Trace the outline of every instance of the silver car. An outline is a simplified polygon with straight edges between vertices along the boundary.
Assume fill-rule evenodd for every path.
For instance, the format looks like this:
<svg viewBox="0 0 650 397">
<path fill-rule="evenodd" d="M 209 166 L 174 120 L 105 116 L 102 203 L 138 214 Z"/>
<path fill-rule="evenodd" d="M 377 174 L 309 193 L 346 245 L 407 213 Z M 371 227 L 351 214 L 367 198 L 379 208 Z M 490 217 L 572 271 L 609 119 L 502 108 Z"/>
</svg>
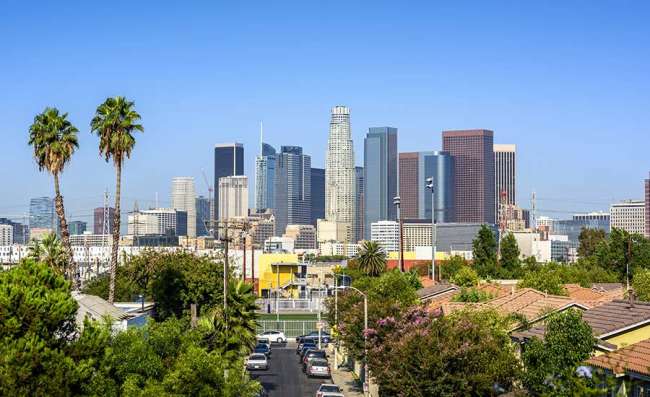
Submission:
<svg viewBox="0 0 650 397">
<path fill-rule="evenodd" d="M 305 371 L 308 377 L 324 377 L 329 378 L 331 375 L 328 361 L 321 359 L 317 359 L 310 362 L 307 367 Z"/>
<path fill-rule="evenodd" d="M 253 353 L 247 358 L 246 363 L 246 368 L 249 370 L 267 370 L 269 366 L 268 360 L 265 354 L 257 353 Z"/>
</svg>

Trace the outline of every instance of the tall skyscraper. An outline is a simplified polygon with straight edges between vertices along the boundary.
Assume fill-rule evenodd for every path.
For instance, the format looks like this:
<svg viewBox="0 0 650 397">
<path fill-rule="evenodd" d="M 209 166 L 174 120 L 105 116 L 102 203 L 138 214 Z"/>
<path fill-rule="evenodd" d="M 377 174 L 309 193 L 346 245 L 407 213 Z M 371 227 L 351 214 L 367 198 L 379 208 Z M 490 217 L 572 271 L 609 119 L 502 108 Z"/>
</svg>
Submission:
<svg viewBox="0 0 650 397">
<path fill-rule="evenodd" d="M 268 208 L 274 208 L 275 183 L 276 161 L 276 150 L 270 145 L 265 143 L 261 143 L 260 154 L 256 156 L 255 169 L 255 209 L 259 212 L 263 211 Z"/>
<path fill-rule="evenodd" d="M 96 207 L 93 212 L 93 221 L 94 219 L 93 228 L 93 233 L 99 235 L 104 234 L 104 207 Z M 108 228 L 107 233 L 112 234 L 113 233 L 115 209 L 112 207 L 108 207 L 107 215 L 107 224 Z"/>
<path fill-rule="evenodd" d="M 315 226 L 317 225 L 317 219 L 325 219 L 325 169 L 321 168 L 311 168 L 311 218 L 311 224 Z"/>
<path fill-rule="evenodd" d="M 195 199 L 196 215 L 196 236 L 206 236 L 210 234 L 207 228 L 207 223 L 210 219 L 210 199 L 204 196 L 200 196 Z"/>
<path fill-rule="evenodd" d="M 401 198 L 402 212 L 402 219 L 424 219 L 431 220 L 432 204 L 431 191 L 426 187 L 428 178 L 433 178 L 434 190 L 434 199 L 436 210 L 436 223 L 454 222 L 455 218 L 454 213 L 455 206 L 454 199 L 454 159 L 448 152 L 435 152 L 411 152 L 399 154 L 400 170 L 399 194 Z"/>
<path fill-rule="evenodd" d="M 470 223 L 474 222 L 494 224 L 496 220 L 495 211 L 495 176 L 493 142 L 493 131 L 480 129 L 470 130 L 442 131 L 443 150 L 454 156 L 454 166 L 455 186 L 454 190 L 455 204 L 455 216 L 457 222 Z"/>
<path fill-rule="evenodd" d="M 516 145 L 512 144 L 493 144 L 495 163 L 495 200 L 497 219 L 500 219 L 500 212 L 501 196 L 504 195 L 506 205 L 516 205 L 516 199 L 515 195 L 516 187 Z"/>
<path fill-rule="evenodd" d="M 51 229 L 52 231 L 56 230 L 57 226 L 55 221 L 54 202 L 52 198 L 48 197 L 39 197 L 30 199 L 29 216 L 29 225 L 30 229 Z"/>
<path fill-rule="evenodd" d="M 381 220 L 395 220 L 397 216 L 393 201 L 397 194 L 398 176 L 397 145 L 397 129 L 390 127 L 376 127 L 370 129 L 364 141 L 364 212 L 364 234 L 366 239 L 370 239 L 370 225 Z"/>
<path fill-rule="evenodd" d="M 622 202 L 611 204 L 610 209 L 610 228 L 613 229 L 615 228 L 624 230 L 632 234 L 645 234 L 646 221 L 646 216 L 645 212 L 646 208 L 646 204 L 645 200 L 626 200 Z"/>
<path fill-rule="evenodd" d="M 219 178 L 219 204 L 218 219 L 222 220 L 226 220 L 238 218 L 243 218 L 248 216 L 248 177 L 239 175 L 241 176 L 228 176 Z"/>
<path fill-rule="evenodd" d="M 356 213 L 355 218 L 356 228 L 355 230 L 354 241 L 357 242 L 365 239 L 366 232 L 364 220 L 365 212 L 365 191 L 364 168 L 357 166 L 355 169 L 355 186 L 356 192 L 355 209 Z"/>
<path fill-rule="evenodd" d="M 86 231 L 87 227 L 87 223 L 82 221 L 71 221 L 68 223 L 69 233 L 71 235 L 80 235 L 84 233 Z"/>
<path fill-rule="evenodd" d="M 187 237 L 196 237 L 197 235 L 196 222 L 196 197 L 195 186 L 193 177 L 175 177 L 172 179 L 171 200 L 171 207 L 177 210 L 184 211 L 187 213 Z"/>
<path fill-rule="evenodd" d="M 355 204 L 356 200 L 355 193 L 355 169 L 353 145 L 350 126 L 350 110 L 344 106 L 335 106 L 331 111 L 331 117 L 326 158 L 326 184 L 325 188 L 326 198 L 326 212 L 325 216 L 327 221 L 345 224 L 348 230 L 347 243 L 352 240 L 355 228 Z"/>
<path fill-rule="evenodd" d="M 650 238 L 650 178 L 649 178 L 645 180 L 645 236 L 649 238 Z"/>
<path fill-rule="evenodd" d="M 283 233 L 288 224 L 295 225 L 306 225 L 311 223 L 311 156 L 303 154 L 302 148 L 297 146 L 282 146 L 280 153 L 277 154 L 277 160 L 275 186 L 275 215 L 276 229 L 279 233 Z"/>
<path fill-rule="evenodd" d="M 219 187 L 219 179 L 223 177 L 244 175 L 244 149 L 242 143 L 229 143 L 227 144 L 219 144 L 215 145 L 214 170 L 214 212 L 216 219 L 219 219 L 219 210 L 220 206 L 219 202 L 220 198 Z"/>
</svg>

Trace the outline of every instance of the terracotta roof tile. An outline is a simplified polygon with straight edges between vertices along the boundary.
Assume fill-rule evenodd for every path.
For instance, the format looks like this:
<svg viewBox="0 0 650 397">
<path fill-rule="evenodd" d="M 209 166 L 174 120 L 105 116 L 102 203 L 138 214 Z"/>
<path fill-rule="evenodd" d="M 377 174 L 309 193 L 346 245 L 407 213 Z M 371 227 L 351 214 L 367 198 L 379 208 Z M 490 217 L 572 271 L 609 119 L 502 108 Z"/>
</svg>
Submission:
<svg viewBox="0 0 650 397">
<path fill-rule="evenodd" d="M 459 291 L 459 287 L 453 284 L 445 283 L 440 283 L 427 287 L 421 288 L 416 292 L 421 301 L 426 302 L 430 301 L 439 296 L 451 292 Z"/>
<path fill-rule="evenodd" d="M 532 321 L 537 319 L 548 312 L 558 310 L 576 303 L 575 301 L 568 297 L 553 295 L 549 295 L 530 288 L 524 288 L 512 294 L 487 302 L 486 305 L 494 308 L 501 312 L 508 314 L 513 313 L 519 313 L 526 317 L 527 320 Z"/>
<path fill-rule="evenodd" d="M 607 302 L 610 302 L 616 299 L 622 299 L 624 294 L 623 288 L 609 289 L 608 290 L 596 288 L 584 288 L 577 284 L 566 284 L 565 289 L 571 298 L 580 303 L 590 307 L 594 307 Z"/>
<path fill-rule="evenodd" d="M 593 366 L 610 370 L 617 375 L 622 374 L 629 371 L 648 376 L 650 376 L 650 338 L 634 344 L 590 359 L 586 362 Z"/>
</svg>

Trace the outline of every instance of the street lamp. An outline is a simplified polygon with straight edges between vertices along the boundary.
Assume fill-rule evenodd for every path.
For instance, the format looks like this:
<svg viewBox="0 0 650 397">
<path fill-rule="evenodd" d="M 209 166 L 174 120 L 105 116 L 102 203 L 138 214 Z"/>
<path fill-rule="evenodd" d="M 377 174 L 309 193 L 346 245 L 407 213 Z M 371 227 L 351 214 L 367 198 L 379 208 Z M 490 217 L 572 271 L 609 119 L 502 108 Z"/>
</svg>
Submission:
<svg viewBox="0 0 650 397">
<path fill-rule="evenodd" d="M 364 391 L 364 395 L 368 396 L 369 369 L 368 371 L 368 346 L 367 342 L 368 334 L 368 308 L 367 295 L 360 290 L 352 286 L 344 286 L 344 288 L 348 288 L 353 290 L 357 292 L 363 296 L 364 300 L 364 354 L 365 358 L 364 373 L 364 383 L 363 387 Z"/>
<path fill-rule="evenodd" d="M 433 177 L 426 177 L 426 188 L 431 191 L 431 204 L 432 226 L 432 254 L 431 275 L 431 279 L 435 282 L 435 261 L 436 249 L 437 237 L 436 222 L 435 194 L 434 195 L 435 190 L 434 181 Z"/>
<path fill-rule="evenodd" d="M 403 272 L 405 271 L 403 253 L 403 225 L 401 217 L 401 200 L 400 196 L 395 196 L 393 202 L 397 209 L 397 216 L 399 224 L 399 261 L 400 271 Z"/>
</svg>

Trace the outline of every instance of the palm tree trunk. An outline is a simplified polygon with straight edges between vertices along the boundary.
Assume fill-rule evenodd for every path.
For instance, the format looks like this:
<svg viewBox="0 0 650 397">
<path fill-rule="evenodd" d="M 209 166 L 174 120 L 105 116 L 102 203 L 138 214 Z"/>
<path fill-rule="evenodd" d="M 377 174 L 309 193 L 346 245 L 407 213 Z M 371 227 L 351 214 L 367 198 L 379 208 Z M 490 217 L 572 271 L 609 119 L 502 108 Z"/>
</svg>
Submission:
<svg viewBox="0 0 650 397">
<path fill-rule="evenodd" d="M 109 303 L 113 304 L 114 300 L 115 286 L 116 270 L 118 258 L 118 253 L 120 233 L 120 207 L 121 185 L 121 158 L 115 158 L 116 178 L 115 209 L 113 227 L 113 238 L 111 260 L 110 266 L 109 295 Z"/>
<path fill-rule="evenodd" d="M 62 242 L 68 261 L 68 265 L 64 272 L 67 273 L 69 279 L 72 281 L 73 287 L 76 291 L 78 289 L 78 285 L 76 277 L 77 271 L 72 252 L 69 236 L 69 232 L 65 215 L 65 211 L 62 197 L 60 193 L 59 178 L 58 173 L 54 173 L 55 201 L 55 208 L 59 221 Z"/>
</svg>

